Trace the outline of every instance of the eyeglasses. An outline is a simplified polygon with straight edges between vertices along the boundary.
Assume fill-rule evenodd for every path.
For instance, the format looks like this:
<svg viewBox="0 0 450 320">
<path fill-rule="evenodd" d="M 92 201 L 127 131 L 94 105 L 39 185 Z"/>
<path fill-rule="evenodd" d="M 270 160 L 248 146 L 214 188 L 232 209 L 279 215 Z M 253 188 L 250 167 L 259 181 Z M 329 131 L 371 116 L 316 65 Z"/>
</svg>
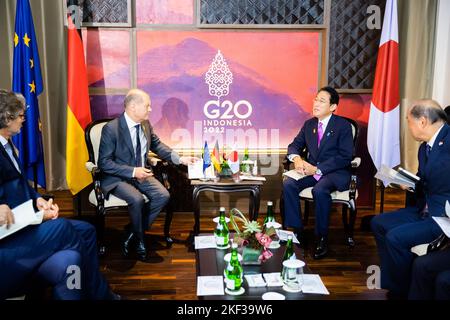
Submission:
<svg viewBox="0 0 450 320">
<path fill-rule="evenodd" d="M 330 102 L 323 100 L 325 99 L 320 99 L 316 97 L 316 98 L 313 99 L 313 102 L 328 103 Z"/>
</svg>

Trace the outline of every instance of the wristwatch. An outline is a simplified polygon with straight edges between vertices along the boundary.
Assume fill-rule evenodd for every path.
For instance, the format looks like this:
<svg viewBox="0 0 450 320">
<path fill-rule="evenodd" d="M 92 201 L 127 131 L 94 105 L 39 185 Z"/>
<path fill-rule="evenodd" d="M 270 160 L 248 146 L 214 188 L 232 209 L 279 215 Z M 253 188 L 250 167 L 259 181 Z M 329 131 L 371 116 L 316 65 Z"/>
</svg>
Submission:
<svg viewBox="0 0 450 320">
<path fill-rule="evenodd" d="M 317 170 L 315 172 L 316 175 L 322 175 L 322 173 L 320 169 L 318 167 Z"/>
</svg>

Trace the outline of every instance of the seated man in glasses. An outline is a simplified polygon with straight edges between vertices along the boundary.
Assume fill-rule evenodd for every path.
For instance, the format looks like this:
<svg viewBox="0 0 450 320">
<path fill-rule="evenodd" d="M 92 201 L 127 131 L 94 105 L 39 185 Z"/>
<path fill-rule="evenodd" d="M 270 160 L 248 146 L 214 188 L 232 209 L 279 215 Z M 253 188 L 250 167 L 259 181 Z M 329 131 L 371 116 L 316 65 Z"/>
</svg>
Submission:
<svg viewBox="0 0 450 320">
<path fill-rule="evenodd" d="M 36 225 L 28 226 L 0 240 L 0 299 L 20 294 L 35 281 L 45 283 L 53 286 L 55 299 L 114 299 L 119 297 L 112 293 L 106 281 L 99 271 L 97 253 L 95 228 L 86 222 L 64 219 L 58 219 L 59 207 L 51 201 L 46 201 L 30 187 L 21 167 L 14 147 L 11 141 L 11 137 L 19 133 L 24 122 L 25 104 L 25 97 L 0 89 L 0 227 L 9 227 L 14 221 L 11 209 L 29 200 L 33 200 L 36 211 L 43 211 L 43 216 L 37 218 Z M 72 274 L 67 272 L 69 266 L 79 266 L 81 280 L 80 285 L 68 286 L 65 280 Z"/>
</svg>

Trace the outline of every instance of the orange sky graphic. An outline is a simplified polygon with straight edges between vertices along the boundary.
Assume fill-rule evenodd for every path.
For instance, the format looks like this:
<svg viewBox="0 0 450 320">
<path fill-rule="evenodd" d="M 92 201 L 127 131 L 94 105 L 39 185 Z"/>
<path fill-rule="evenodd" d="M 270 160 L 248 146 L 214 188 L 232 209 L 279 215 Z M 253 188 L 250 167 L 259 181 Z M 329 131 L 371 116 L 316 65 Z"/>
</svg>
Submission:
<svg viewBox="0 0 450 320">
<path fill-rule="evenodd" d="M 297 103 L 306 107 L 307 112 L 310 108 L 312 99 L 317 91 L 319 60 L 319 32 L 267 32 L 205 31 L 196 32 L 170 31 L 137 31 L 137 52 L 139 56 L 155 48 L 165 45 L 173 46 L 189 38 L 194 38 L 206 42 L 212 47 L 221 50 L 226 60 L 232 59 L 242 65 L 253 70 L 268 80 L 268 88 L 288 94 Z"/>
</svg>

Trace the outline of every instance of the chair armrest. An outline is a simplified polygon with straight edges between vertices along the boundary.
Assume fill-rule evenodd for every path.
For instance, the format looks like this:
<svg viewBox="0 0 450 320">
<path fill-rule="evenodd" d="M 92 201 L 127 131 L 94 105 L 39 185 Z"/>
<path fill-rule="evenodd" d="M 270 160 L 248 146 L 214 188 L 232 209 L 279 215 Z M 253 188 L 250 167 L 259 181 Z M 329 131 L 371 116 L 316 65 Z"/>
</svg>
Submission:
<svg viewBox="0 0 450 320">
<path fill-rule="evenodd" d="M 421 245 L 417 245 L 413 247 L 412 247 L 410 251 L 417 256 L 422 256 L 427 254 L 427 250 L 428 244 L 419 244 Z"/>
<path fill-rule="evenodd" d="M 448 237 L 443 233 L 437 238 L 428 244 L 427 250 L 427 254 L 428 253 L 439 250 L 439 249 L 443 248 L 448 241 Z"/>
<path fill-rule="evenodd" d="M 164 161 L 157 157 L 155 157 L 151 156 L 153 157 L 148 157 L 147 161 L 148 161 L 149 164 L 153 167 L 158 165 L 158 162 Z"/>
<path fill-rule="evenodd" d="M 92 162 L 89 161 L 85 163 L 85 165 L 86 169 L 91 173 L 95 173 L 93 172 L 98 169 L 98 166 Z"/>
<path fill-rule="evenodd" d="M 146 167 L 151 167 L 152 170 L 155 176 L 164 186 L 168 191 L 171 187 L 169 180 L 168 174 L 169 162 L 166 161 L 161 159 L 154 153 L 150 151 L 149 151 L 147 155 L 147 163 Z"/>
<path fill-rule="evenodd" d="M 444 233 L 439 236 L 439 237 L 427 244 L 427 243 L 414 246 L 410 251 L 418 256 L 422 256 L 432 252 L 437 251 L 444 247 L 448 242 L 448 238 Z"/>
<path fill-rule="evenodd" d="M 356 157 L 352 160 L 351 164 L 352 168 L 358 168 L 360 166 L 361 162 L 361 158 L 360 157 Z"/>
</svg>

